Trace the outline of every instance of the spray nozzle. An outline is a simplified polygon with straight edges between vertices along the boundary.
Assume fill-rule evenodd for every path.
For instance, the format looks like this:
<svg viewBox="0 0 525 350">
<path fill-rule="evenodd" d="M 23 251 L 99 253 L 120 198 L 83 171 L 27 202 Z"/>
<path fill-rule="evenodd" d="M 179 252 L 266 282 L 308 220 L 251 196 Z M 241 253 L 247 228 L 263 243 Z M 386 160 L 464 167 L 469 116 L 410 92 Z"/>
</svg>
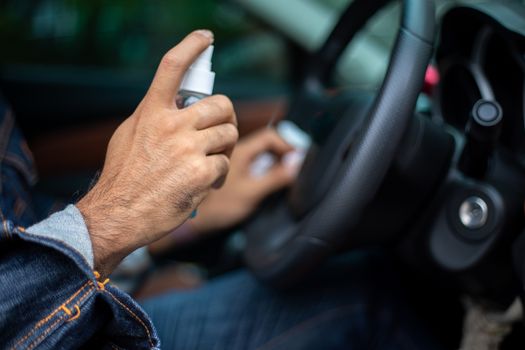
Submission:
<svg viewBox="0 0 525 350">
<path fill-rule="evenodd" d="M 190 67 L 186 73 L 181 84 L 180 90 L 184 90 L 206 95 L 210 95 L 212 94 L 215 76 L 215 72 L 211 71 L 212 65 L 211 59 L 213 55 L 214 47 L 215 46 L 211 45 L 204 51 L 203 51 Z"/>
<path fill-rule="evenodd" d="M 196 60 L 191 66 L 190 68 L 193 69 L 201 69 L 209 71 L 211 71 L 212 64 L 211 60 L 213 55 L 214 47 L 213 45 L 210 45 Z"/>
</svg>

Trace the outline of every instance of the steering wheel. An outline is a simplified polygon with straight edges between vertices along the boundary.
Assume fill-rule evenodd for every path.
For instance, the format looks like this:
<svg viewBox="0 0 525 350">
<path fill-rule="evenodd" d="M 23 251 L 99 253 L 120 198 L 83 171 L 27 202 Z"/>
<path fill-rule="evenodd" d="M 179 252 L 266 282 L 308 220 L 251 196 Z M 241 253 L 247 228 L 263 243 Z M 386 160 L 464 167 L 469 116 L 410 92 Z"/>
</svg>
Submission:
<svg viewBox="0 0 525 350">
<path fill-rule="evenodd" d="M 323 131 L 327 137 L 313 137 L 314 142 L 308 153 L 298 178 L 285 200 L 276 201 L 262 210 L 257 217 L 244 228 L 248 240 L 244 254 L 246 263 L 257 277 L 272 285 L 283 287 L 293 284 L 332 254 L 344 243 L 351 247 L 368 242 L 377 242 L 378 238 L 361 236 L 355 228 L 367 206 L 374 197 L 383 181 L 413 114 L 417 98 L 421 90 L 426 70 L 432 52 L 435 27 L 435 8 L 432 0 L 404 0 L 401 24 L 382 86 L 372 102 L 367 104 L 347 102 L 331 127 Z M 310 132 L 316 133 L 327 116 L 323 113 L 326 108 L 328 80 L 341 54 L 354 36 L 376 12 L 391 1 L 385 0 L 355 0 L 348 7 L 322 47 L 313 57 L 311 64 L 302 80 L 301 91 L 287 118 L 300 125 L 310 121 Z"/>
</svg>

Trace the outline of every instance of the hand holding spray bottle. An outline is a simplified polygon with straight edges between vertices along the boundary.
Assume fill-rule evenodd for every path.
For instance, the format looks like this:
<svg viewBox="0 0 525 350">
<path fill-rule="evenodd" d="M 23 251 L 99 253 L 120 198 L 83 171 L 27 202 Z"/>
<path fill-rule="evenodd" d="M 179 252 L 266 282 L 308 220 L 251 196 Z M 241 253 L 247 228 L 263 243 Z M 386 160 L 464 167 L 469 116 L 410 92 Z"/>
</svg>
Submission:
<svg viewBox="0 0 525 350">
<path fill-rule="evenodd" d="M 179 108 L 185 108 L 212 94 L 214 85 L 215 73 L 211 70 L 212 66 L 211 62 L 214 50 L 214 46 L 210 45 L 195 61 L 186 72 L 181 84 L 179 91 L 179 95 L 176 102 Z M 294 147 L 295 151 L 289 153 L 283 158 L 283 162 L 287 163 L 292 166 L 301 164 L 311 143 L 311 137 L 290 121 L 281 121 L 277 126 L 277 130 L 280 135 L 284 139 Z M 251 167 L 252 176 L 259 177 L 263 176 L 274 164 L 277 159 L 270 153 L 266 152 L 258 156 L 254 161 Z M 190 217 L 194 218 L 198 210 L 194 210 Z"/>
<path fill-rule="evenodd" d="M 210 45 L 195 61 L 186 72 L 183 78 L 179 91 L 177 101 L 176 101 L 178 108 L 185 108 L 212 94 L 214 85 L 215 76 L 215 72 L 211 71 L 212 65 L 211 61 L 214 49 L 214 45 Z M 192 218 L 196 216 L 198 210 L 194 210 L 190 217 Z"/>
</svg>

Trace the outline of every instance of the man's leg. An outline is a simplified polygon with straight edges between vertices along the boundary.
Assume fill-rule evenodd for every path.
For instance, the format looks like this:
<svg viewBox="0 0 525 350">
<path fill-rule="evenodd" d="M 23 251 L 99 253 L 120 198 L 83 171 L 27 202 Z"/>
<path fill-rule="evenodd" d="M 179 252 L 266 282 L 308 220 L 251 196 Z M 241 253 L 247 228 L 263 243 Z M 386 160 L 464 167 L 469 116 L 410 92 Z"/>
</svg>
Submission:
<svg viewBox="0 0 525 350">
<path fill-rule="evenodd" d="M 152 318 L 160 336 L 163 348 L 168 349 L 341 349 L 422 349 L 429 350 L 438 348 L 431 339 L 410 316 L 399 289 L 392 287 L 390 273 L 382 262 L 377 263 L 368 259 L 361 259 L 350 264 L 340 264 L 324 269 L 302 286 L 286 292 L 277 292 L 263 286 L 246 271 L 235 272 L 212 281 L 200 289 L 182 293 L 175 293 L 148 300 L 142 304 Z"/>
</svg>

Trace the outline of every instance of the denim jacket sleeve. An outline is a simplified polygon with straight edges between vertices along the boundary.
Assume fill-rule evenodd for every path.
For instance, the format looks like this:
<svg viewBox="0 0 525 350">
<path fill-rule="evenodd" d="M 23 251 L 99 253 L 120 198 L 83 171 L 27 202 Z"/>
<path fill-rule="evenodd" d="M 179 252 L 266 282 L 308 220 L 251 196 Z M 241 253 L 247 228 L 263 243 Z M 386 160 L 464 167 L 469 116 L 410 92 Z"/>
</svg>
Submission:
<svg viewBox="0 0 525 350">
<path fill-rule="evenodd" d="M 28 153 L 24 150 L 21 135 L 14 125 L 13 119 L 0 103 L 0 220 L 0 348 L 4 349 L 159 349 L 158 337 L 147 315 L 131 297 L 111 285 L 108 280 L 101 280 L 97 272 L 93 271 L 93 255 L 88 233 L 80 213 L 73 205 L 35 225 L 24 229 L 23 225 L 28 225 L 34 217 L 28 208 L 31 200 L 28 189 L 35 177 L 29 166 Z"/>
</svg>

